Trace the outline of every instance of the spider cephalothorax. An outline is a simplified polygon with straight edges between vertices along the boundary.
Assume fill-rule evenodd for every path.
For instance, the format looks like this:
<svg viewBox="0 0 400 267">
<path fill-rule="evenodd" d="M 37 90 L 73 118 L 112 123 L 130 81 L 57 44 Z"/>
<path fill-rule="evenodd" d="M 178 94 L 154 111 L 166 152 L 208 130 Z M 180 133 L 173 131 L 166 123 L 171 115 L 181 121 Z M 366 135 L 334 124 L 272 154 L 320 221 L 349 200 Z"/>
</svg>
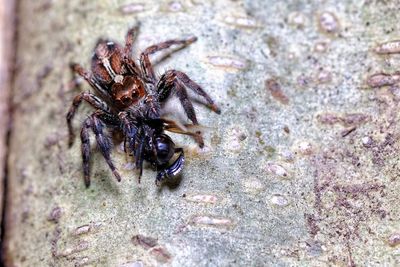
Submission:
<svg viewBox="0 0 400 267">
<path fill-rule="evenodd" d="M 203 143 L 200 132 L 188 131 L 186 127 L 160 117 L 162 105 L 173 92 L 178 97 L 188 117 L 194 125 L 199 125 L 193 107 L 185 88 L 191 89 L 195 94 L 202 96 L 213 111 L 220 113 L 219 109 L 205 91 L 184 73 L 176 70 L 169 70 L 159 78 L 155 74 L 149 56 L 158 51 L 169 48 L 174 45 L 186 46 L 196 41 L 195 37 L 182 40 L 170 40 L 149 47 L 142 52 L 140 58 L 140 65 L 136 65 L 131 54 L 133 41 L 138 29 L 134 27 L 128 31 L 124 48 L 118 43 L 107 40 L 99 40 L 95 48 L 90 72 L 85 70 L 78 64 L 71 64 L 73 71 L 83 77 L 95 91 L 95 94 L 84 92 L 76 96 L 67 115 L 67 120 L 70 138 L 69 144 L 72 145 L 74 137 L 72 125 L 72 118 L 83 99 L 97 110 L 83 122 L 81 133 L 83 169 L 86 187 L 90 185 L 90 170 L 89 166 L 90 152 L 89 130 L 91 129 L 95 135 L 97 143 L 106 161 L 118 181 L 122 179 L 110 158 L 112 139 L 104 133 L 104 127 L 123 134 L 125 151 L 132 154 L 135 158 L 135 167 L 140 170 L 139 179 L 142 173 L 143 160 L 146 160 L 158 170 L 156 182 L 178 175 L 183 168 L 184 156 L 182 148 L 176 148 L 171 138 L 165 134 L 165 130 L 193 136 L 201 148 Z M 179 155 L 171 165 L 170 162 L 177 152 Z"/>
</svg>

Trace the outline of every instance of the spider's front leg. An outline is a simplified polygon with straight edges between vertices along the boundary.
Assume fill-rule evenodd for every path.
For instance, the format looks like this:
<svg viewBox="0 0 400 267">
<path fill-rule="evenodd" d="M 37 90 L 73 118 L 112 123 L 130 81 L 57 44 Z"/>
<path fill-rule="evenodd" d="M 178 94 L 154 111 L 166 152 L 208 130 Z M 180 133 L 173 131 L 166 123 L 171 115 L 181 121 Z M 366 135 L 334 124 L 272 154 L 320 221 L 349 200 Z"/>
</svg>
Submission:
<svg viewBox="0 0 400 267">
<path fill-rule="evenodd" d="M 220 115 L 221 111 L 208 94 L 197 83 L 192 80 L 184 73 L 180 71 L 174 70 L 170 70 L 163 74 L 158 83 L 157 88 L 158 93 L 160 102 L 164 101 L 171 95 L 171 91 L 175 91 L 182 104 L 185 109 L 185 111 L 188 115 L 189 119 L 191 119 L 194 124 L 196 124 L 193 120 L 188 114 L 194 114 L 194 110 L 190 100 L 189 101 L 185 86 L 192 90 L 195 94 L 200 96 L 204 98 L 207 102 L 207 106 L 216 113 Z M 195 115 L 191 115 L 196 119 Z"/>
<path fill-rule="evenodd" d="M 76 63 L 71 63 L 70 66 L 72 71 L 80 76 L 86 80 L 92 88 L 96 90 L 101 96 L 104 99 L 109 99 L 109 94 L 106 89 L 101 86 L 101 85 L 95 78 L 91 72 L 86 70 L 80 65 Z"/>
<path fill-rule="evenodd" d="M 135 75 L 140 75 L 140 70 L 135 63 L 134 60 L 131 55 L 132 51 L 132 47 L 135 40 L 137 36 L 137 34 L 139 30 L 139 25 L 137 25 L 128 30 L 128 32 L 126 36 L 123 58 L 125 64 L 130 72 Z"/>
<path fill-rule="evenodd" d="M 183 149 L 181 148 L 176 148 L 174 153 L 179 153 L 180 151 L 180 154 L 176 160 L 168 167 L 158 173 L 156 177 L 156 185 L 159 186 L 166 179 L 174 178 L 180 174 L 183 168 L 185 159 Z"/>
<path fill-rule="evenodd" d="M 160 102 L 165 102 L 170 95 L 175 92 L 183 107 L 185 112 L 194 125 L 198 125 L 198 121 L 196 115 L 193 105 L 188 95 L 187 91 L 185 87 L 189 88 L 196 94 L 203 97 L 206 101 L 208 107 L 218 114 L 220 114 L 220 109 L 214 102 L 208 94 L 196 83 L 192 80 L 184 73 L 179 71 L 173 70 L 169 70 L 162 76 L 157 86 L 158 97 Z M 200 131 L 198 131 L 194 137 L 200 147 L 204 146 Z"/>
<path fill-rule="evenodd" d="M 153 67 L 148 56 L 164 49 L 166 49 L 174 45 L 182 45 L 181 49 L 182 48 L 185 47 L 189 45 L 197 40 L 197 37 L 192 37 L 184 40 L 169 40 L 146 48 L 144 52 L 142 52 L 140 59 L 141 69 L 145 76 L 148 81 L 153 83 L 154 85 L 156 82 L 156 76 L 154 72 Z"/>
<path fill-rule="evenodd" d="M 110 110 L 106 102 L 105 102 L 98 97 L 88 92 L 82 92 L 74 98 L 73 102 L 66 116 L 67 123 L 69 132 L 69 146 L 72 146 L 74 138 L 74 133 L 72 125 L 72 120 L 78 107 L 79 107 L 83 100 L 84 100 L 92 106 L 97 109 L 101 110 L 106 113 L 110 113 Z"/>
</svg>

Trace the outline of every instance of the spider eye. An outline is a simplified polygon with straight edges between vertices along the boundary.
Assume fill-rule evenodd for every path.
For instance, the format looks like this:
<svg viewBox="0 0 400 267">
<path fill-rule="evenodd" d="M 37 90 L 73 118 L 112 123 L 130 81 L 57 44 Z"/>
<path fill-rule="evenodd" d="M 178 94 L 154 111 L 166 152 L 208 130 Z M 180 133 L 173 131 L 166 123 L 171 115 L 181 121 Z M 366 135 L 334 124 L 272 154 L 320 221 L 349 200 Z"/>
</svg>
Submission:
<svg viewBox="0 0 400 267">
<path fill-rule="evenodd" d="M 129 105 L 131 102 L 131 98 L 128 96 L 124 96 L 121 98 L 121 102 L 125 105 Z"/>
<path fill-rule="evenodd" d="M 106 43 L 108 44 L 107 45 L 108 49 L 112 50 L 113 49 L 115 45 L 114 42 L 110 41 Z"/>
<path fill-rule="evenodd" d="M 137 90 L 134 90 L 132 93 L 132 97 L 135 99 L 139 97 L 139 94 Z"/>
</svg>

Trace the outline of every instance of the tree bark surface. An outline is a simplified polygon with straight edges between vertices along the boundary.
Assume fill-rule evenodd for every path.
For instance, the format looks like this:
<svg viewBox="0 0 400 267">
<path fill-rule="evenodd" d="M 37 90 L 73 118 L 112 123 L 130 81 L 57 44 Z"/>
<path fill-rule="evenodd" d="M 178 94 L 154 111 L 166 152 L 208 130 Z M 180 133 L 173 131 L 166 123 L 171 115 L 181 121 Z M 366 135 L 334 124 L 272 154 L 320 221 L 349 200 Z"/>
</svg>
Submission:
<svg viewBox="0 0 400 267">
<path fill-rule="evenodd" d="M 187 1 L 76 1 L 20 0 L 19 7 L 17 65 L 13 95 L 13 125 L 10 142 L 6 236 L 6 266 L 155 266 L 159 265 L 184 266 L 395 266 L 400 264 L 398 249 L 400 237 L 399 158 L 400 132 L 398 111 L 400 58 L 399 49 L 400 15 L 397 1 L 264 1 L 195 0 Z M 176 188 L 154 186 L 155 172 L 147 165 L 140 183 L 118 145 L 114 147 L 112 156 L 124 179 L 117 183 L 100 153 L 94 148 L 91 167 L 92 183 L 89 189 L 85 189 L 81 168 L 80 139 L 69 150 L 65 115 L 77 90 L 71 88 L 70 62 L 77 62 L 88 68 L 95 43 L 101 36 L 123 42 L 127 29 L 141 22 L 139 35 L 134 47 L 135 56 L 147 46 L 167 39 L 197 36 L 198 41 L 161 62 L 156 69 L 159 75 L 168 69 L 180 69 L 203 86 L 222 108 L 222 115 L 217 115 L 201 105 L 195 104 L 200 123 L 210 128 L 205 133 L 206 148 L 200 150 L 192 139 L 170 134 L 177 145 L 184 147 L 187 161 L 180 184 Z M 74 123 L 77 137 L 82 120 L 93 110 L 85 104 L 79 111 Z M 180 119 L 185 118 L 180 108 L 170 109 Z M 82 81 L 82 91 L 91 89 Z"/>
</svg>

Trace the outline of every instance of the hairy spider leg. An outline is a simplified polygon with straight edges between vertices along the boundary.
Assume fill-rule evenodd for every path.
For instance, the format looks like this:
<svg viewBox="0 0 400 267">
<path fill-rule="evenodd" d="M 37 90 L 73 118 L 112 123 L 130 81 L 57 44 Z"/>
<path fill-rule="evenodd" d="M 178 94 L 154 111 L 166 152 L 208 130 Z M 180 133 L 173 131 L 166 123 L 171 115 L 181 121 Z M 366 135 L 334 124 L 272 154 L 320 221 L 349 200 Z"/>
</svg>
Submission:
<svg viewBox="0 0 400 267">
<path fill-rule="evenodd" d="M 130 55 L 132 51 L 133 44 L 138 34 L 139 30 L 139 25 L 137 25 L 129 29 L 126 35 L 125 41 L 124 54 L 126 56 L 130 56 Z"/>
<path fill-rule="evenodd" d="M 179 71 L 173 70 L 169 70 L 162 76 L 157 86 L 158 89 L 159 99 L 160 102 L 164 102 L 170 95 L 170 94 L 175 92 L 179 99 L 188 117 L 193 123 L 193 124 L 198 125 L 197 119 L 193 105 L 189 98 L 185 87 L 190 88 L 194 93 L 203 97 L 207 102 L 207 106 L 211 109 L 218 114 L 220 114 L 220 110 L 208 94 L 196 83 L 192 80 L 184 73 Z M 200 131 L 196 132 L 197 136 L 194 137 L 199 146 L 203 148 L 204 144 Z"/>
<path fill-rule="evenodd" d="M 125 153 L 128 153 L 127 146 L 132 152 L 135 150 L 136 142 L 136 138 L 138 131 L 137 121 L 128 118 L 129 114 L 125 111 L 119 113 L 119 118 L 121 122 L 122 126 L 122 129 L 125 136 L 124 141 L 124 149 Z"/>
<path fill-rule="evenodd" d="M 91 127 L 91 117 L 88 117 L 84 122 L 81 131 L 81 144 L 82 160 L 85 186 L 88 187 L 90 186 L 90 147 L 89 130 Z"/>
<path fill-rule="evenodd" d="M 102 122 L 98 119 L 96 113 L 94 113 L 84 121 L 83 126 L 81 130 L 81 144 L 82 156 L 84 179 L 86 187 L 90 187 L 90 147 L 89 130 L 91 127 L 95 134 L 96 140 L 99 147 L 110 168 L 118 181 L 121 181 L 121 178 L 110 158 L 110 153 L 111 147 L 109 138 L 103 134 L 102 128 L 103 128 Z"/>
<path fill-rule="evenodd" d="M 104 112 L 103 110 L 95 110 L 97 111 L 92 114 L 96 116 L 109 128 L 114 128 L 119 129 L 121 124 L 121 122 L 119 118 L 115 115 L 111 113 Z"/>
<path fill-rule="evenodd" d="M 183 168 L 185 159 L 183 149 L 181 148 L 176 148 L 174 153 L 180 153 L 177 159 L 168 167 L 158 173 L 156 177 L 156 185 L 160 185 L 162 181 L 178 176 L 181 172 Z"/>
<path fill-rule="evenodd" d="M 139 76 L 140 74 L 140 70 L 135 63 L 133 58 L 132 57 L 132 50 L 133 44 L 137 36 L 139 29 L 139 25 L 135 25 L 137 26 L 132 27 L 127 33 L 125 41 L 125 45 L 124 49 L 123 60 L 129 71 L 133 74 Z"/>
<path fill-rule="evenodd" d="M 169 86 L 162 86 L 166 84 L 172 83 L 178 80 L 183 83 L 184 86 L 190 89 L 196 94 L 203 97 L 207 102 L 207 106 L 212 110 L 218 114 L 222 113 L 221 112 L 218 106 L 214 102 L 210 96 L 195 82 L 189 78 L 186 74 L 180 71 L 174 70 L 169 70 L 162 76 L 157 87 L 158 87 L 158 91 L 161 102 L 165 100 L 171 92 L 167 92 L 172 88 Z"/>
<path fill-rule="evenodd" d="M 146 114 L 147 120 L 156 120 L 160 119 L 160 111 L 161 107 L 158 101 L 158 97 L 154 95 L 147 95 L 145 101 L 147 107 Z"/>
<path fill-rule="evenodd" d="M 199 124 L 196 115 L 193 105 L 188 96 L 187 92 L 185 88 L 181 82 L 177 80 L 175 80 L 174 79 L 172 88 L 174 88 L 179 99 L 184 109 L 184 110 L 188 117 L 193 123 L 193 124 L 197 125 Z"/>
<path fill-rule="evenodd" d="M 145 77 L 148 81 L 153 83 L 154 85 L 156 82 L 156 76 L 149 58 L 149 55 L 153 54 L 164 49 L 166 49 L 174 45 L 182 45 L 184 48 L 197 40 L 197 37 L 193 37 L 183 40 L 169 40 L 149 47 L 145 49 L 145 51 L 141 53 L 140 62 L 142 71 Z"/>
<path fill-rule="evenodd" d="M 144 154 L 145 144 L 147 138 L 145 133 L 143 133 L 143 127 L 142 129 L 141 127 L 140 132 L 138 139 L 138 143 L 136 148 L 134 152 L 135 152 L 135 163 L 136 169 L 140 170 L 139 171 L 139 173 L 138 180 L 140 184 L 143 169 Z"/>
<path fill-rule="evenodd" d="M 146 125 L 140 125 L 136 120 L 132 120 L 132 116 L 130 116 L 128 112 L 124 111 L 119 114 L 119 117 L 122 123 L 123 130 L 126 137 L 124 141 L 124 146 L 125 152 L 127 152 L 126 147 L 128 143 L 129 150 L 133 152 L 135 159 L 135 166 L 138 171 L 139 169 L 139 173 L 138 180 L 140 184 L 143 169 L 143 163 L 145 159 L 144 156 L 146 144 L 149 140 L 148 135 L 152 136 L 153 129 Z"/>
<path fill-rule="evenodd" d="M 72 63 L 70 66 L 73 72 L 76 73 L 85 79 L 93 89 L 95 89 L 101 96 L 101 97 L 107 101 L 111 100 L 110 99 L 107 89 L 102 87 L 93 75 L 92 73 L 86 70 L 80 65 L 76 63 Z"/>
<path fill-rule="evenodd" d="M 180 101 L 188 118 L 192 121 L 194 125 L 199 125 L 193 105 L 189 98 L 186 90 L 183 84 L 177 79 L 173 79 L 167 81 L 164 83 L 160 81 L 161 88 L 159 88 L 160 92 L 159 98 L 160 102 L 164 101 L 170 94 L 172 90 L 174 90 Z M 196 131 L 197 136 L 194 137 L 200 148 L 204 147 L 204 142 L 200 131 Z"/>
<path fill-rule="evenodd" d="M 72 124 L 72 120 L 74 116 L 76 111 L 82 102 L 84 100 L 92 106 L 97 109 L 99 109 L 106 113 L 111 115 L 110 112 L 111 112 L 106 102 L 101 99 L 95 95 L 89 92 L 82 92 L 74 98 L 73 102 L 66 116 L 67 123 L 69 132 L 69 146 L 71 147 L 75 138 Z"/>
<path fill-rule="evenodd" d="M 103 133 L 104 123 L 96 116 L 92 116 L 92 127 L 93 131 L 95 134 L 97 143 L 107 163 L 112 171 L 118 182 L 120 182 L 121 178 L 117 170 L 112 161 L 110 156 L 111 152 L 111 141 L 110 137 L 109 137 Z"/>
</svg>

